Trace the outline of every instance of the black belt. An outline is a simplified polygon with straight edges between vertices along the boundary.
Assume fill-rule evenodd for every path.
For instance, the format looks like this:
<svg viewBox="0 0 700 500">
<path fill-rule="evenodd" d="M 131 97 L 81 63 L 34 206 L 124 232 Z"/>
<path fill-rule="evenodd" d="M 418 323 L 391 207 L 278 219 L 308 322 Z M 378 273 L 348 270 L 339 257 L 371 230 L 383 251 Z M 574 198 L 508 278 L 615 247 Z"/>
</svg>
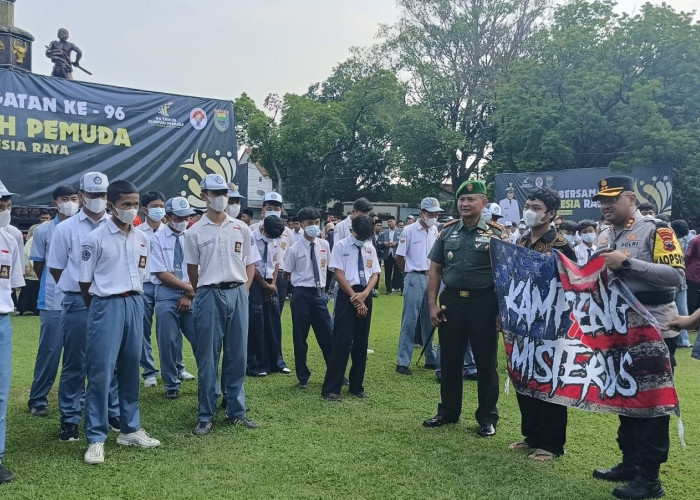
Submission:
<svg viewBox="0 0 700 500">
<path fill-rule="evenodd" d="M 141 295 L 137 292 L 133 291 L 129 291 L 118 294 L 113 294 L 103 298 L 124 298 L 129 297 L 133 295 Z"/>
<path fill-rule="evenodd" d="M 233 289 L 245 284 L 244 282 L 224 282 L 216 284 L 204 285 L 203 284 L 202 288 L 211 288 L 224 290 Z"/>
<path fill-rule="evenodd" d="M 661 305 L 668 304 L 674 302 L 675 298 L 675 293 L 671 291 L 659 292 L 655 292 L 648 291 L 644 292 L 637 292 L 633 295 L 644 305 Z"/>
<path fill-rule="evenodd" d="M 408 273 L 415 273 L 428 275 L 429 273 L 429 271 L 427 270 L 425 271 L 411 271 Z"/>
<path fill-rule="evenodd" d="M 457 289 L 446 287 L 445 290 L 448 294 L 456 296 L 462 298 L 473 298 L 484 297 L 488 296 L 495 295 L 495 288 L 471 289 Z"/>
</svg>

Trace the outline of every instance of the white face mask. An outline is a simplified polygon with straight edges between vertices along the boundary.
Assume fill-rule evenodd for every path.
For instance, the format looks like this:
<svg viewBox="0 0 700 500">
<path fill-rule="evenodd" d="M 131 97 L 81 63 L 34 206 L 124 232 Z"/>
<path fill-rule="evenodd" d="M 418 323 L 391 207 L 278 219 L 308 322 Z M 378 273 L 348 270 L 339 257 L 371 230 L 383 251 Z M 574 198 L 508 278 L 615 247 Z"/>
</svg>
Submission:
<svg viewBox="0 0 700 500">
<path fill-rule="evenodd" d="M 107 203 L 106 199 L 102 198 L 92 199 L 86 197 L 84 200 L 84 206 L 91 212 L 97 214 L 104 212 L 106 208 Z"/>
<path fill-rule="evenodd" d="M 570 235 L 566 234 L 568 235 L 564 235 L 565 238 L 570 245 L 573 245 L 575 242 L 575 235 Z"/>
<path fill-rule="evenodd" d="M 595 241 L 596 237 L 595 233 L 585 233 L 581 235 L 581 239 L 585 242 L 588 243 L 592 243 Z"/>
<path fill-rule="evenodd" d="M 541 214 L 532 210 L 528 209 L 523 212 L 523 218 L 526 226 L 531 228 L 540 225 L 545 214 Z"/>
<path fill-rule="evenodd" d="M 235 218 L 239 215 L 240 211 L 240 204 L 229 204 L 226 208 L 225 210 L 227 214 L 233 218 Z"/>
<path fill-rule="evenodd" d="M 265 217 L 271 216 L 275 216 L 279 218 L 281 218 L 282 213 L 280 212 L 282 211 L 273 211 L 269 210 L 265 212 Z"/>
<path fill-rule="evenodd" d="M 70 217 L 74 215 L 78 212 L 79 208 L 79 203 L 71 201 L 60 203 L 57 204 L 58 211 L 65 216 Z"/>
<path fill-rule="evenodd" d="M 11 216 L 11 211 L 12 210 L 8 209 L 1 212 L 0 213 L 0 227 L 5 227 L 9 225 L 10 224 Z"/>
<path fill-rule="evenodd" d="M 425 217 L 424 220 L 425 224 L 429 227 L 433 227 L 437 222 L 437 218 L 431 218 Z"/>
<path fill-rule="evenodd" d="M 124 210 L 114 207 L 115 211 L 115 216 L 123 223 L 127 224 L 131 224 L 137 215 L 139 209 L 132 209 Z"/>
<path fill-rule="evenodd" d="M 217 212 L 224 212 L 228 204 L 228 196 L 225 195 L 209 198 L 208 199 L 208 203 L 209 207 L 213 210 Z"/>
<path fill-rule="evenodd" d="M 184 231 L 187 227 L 188 221 L 185 221 L 181 222 L 170 222 L 170 227 L 176 231 L 180 232 Z"/>
</svg>

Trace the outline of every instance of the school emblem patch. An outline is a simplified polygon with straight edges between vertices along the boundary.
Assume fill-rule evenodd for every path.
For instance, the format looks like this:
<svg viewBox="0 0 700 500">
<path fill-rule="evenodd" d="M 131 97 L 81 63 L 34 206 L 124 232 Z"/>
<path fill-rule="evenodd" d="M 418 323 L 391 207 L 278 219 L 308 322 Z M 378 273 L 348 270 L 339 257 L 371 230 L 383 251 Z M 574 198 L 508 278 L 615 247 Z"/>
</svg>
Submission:
<svg viewBox="0 0 700 500">
<path fill-rule="evenodd" d="M 368 268 L 372 268 L 373 262 L 373 260 L 372 259 L 368 259 L 366 263 L 366 267 Z"/>
<path fill-rule="evenodd" d="M 83 247 L 81 255 L 82 260 L 84 261 L 88 261 L 91 257 L 91 252 L 89 247 Z"/>
</svg>

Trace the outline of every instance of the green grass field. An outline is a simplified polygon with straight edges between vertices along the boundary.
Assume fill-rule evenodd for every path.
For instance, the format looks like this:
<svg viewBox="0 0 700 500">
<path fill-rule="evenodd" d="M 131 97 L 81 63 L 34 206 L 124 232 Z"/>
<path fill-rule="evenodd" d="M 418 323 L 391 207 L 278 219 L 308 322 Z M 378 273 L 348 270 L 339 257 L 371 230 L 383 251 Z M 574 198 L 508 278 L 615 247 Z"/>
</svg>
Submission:
<svg viewBox="0 0 700 500">
<path fill-rule="evenodd" d="M 60 421 L 56 398 L 56 384 L 50 395 L 49 418 L 30 417 L 26 404 L 31 383 L 38 336 L 39 318 L 28 316 L 14 319 L 13 375 L 8 422 L 7 448 L 4 463 L 18 476 L 14 483 L 0 486 L 0 498 L 254 498 L 384 498 L 579 499 L 611 498 L 612 484 L 592 479 L 592 468 L 615 465 L 620 459 L 616 443 L 617 417 L 569 410 L 567 454 L 551 463 L 536 463 L 526 458 L 526 453 L 510 451 L 507 444 L 519 439 L 519 414 L 514 392 L 501 395 L 499 403 L 501 418 L 495 438 L 479 439 L 473 415 L 476 404 L 476 382 L 465 382 L 462 422 L 437 429 L 423 429 L 422 420 L 435 414 L 440 392 L 433 372 L 418 367 L 411 378 L 394 373 L 402 297 L 383 295 L 376 299 L 369 345 L 376 352 L 369 356 L 365 384 L 370 399 L 344 398 L 343 403 L 328 403 L 319 397 L 324 371 L 320 352 L 311 333 L 309 365 L 313 373 L 309 391 L 298 390 L 294 374 L 245 380 L 249 415 L 261 425 L 256 431 L 226 425 L 223 411 L 217 414 L 213 433 L 201 439 L 190 434 L 197 421 L 197 382 L 184 382 L 180 400 L 164 400 L 162 386 L 141 390 L 142 427 L 163 443 L 157 450 L 118 447 L 113 433 L 105 445 L 105 464 L 89 467 L 82 462 L 86 444 L 81 427 L 81 441 L 63 444 L 57 439 Z M 671 423 L 671 455 L 661 472 L 668 498 L 700 498 L 700 426 L 697 421 L 700 408 L 699 361 L 690 358 L 689 348 L 678 351 L 677 384 L 684 413 L 687 449 L 681 450 L 674 417 Z M 284 311 L 284 354 L 289 367 L 294 367 L 288 303 Z M 197 373 L 189 345 L 185 351 L 187 370 Z M 506 378 L 502 349 L 499 360 L 502 388 Z"/>
</svg>

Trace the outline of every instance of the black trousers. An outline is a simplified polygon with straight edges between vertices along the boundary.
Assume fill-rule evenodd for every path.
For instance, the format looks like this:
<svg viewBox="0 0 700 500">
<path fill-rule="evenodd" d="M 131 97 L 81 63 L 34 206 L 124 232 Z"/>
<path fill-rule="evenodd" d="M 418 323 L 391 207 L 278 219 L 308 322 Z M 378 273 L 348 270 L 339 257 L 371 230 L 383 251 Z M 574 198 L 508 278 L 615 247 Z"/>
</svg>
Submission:
<svg viewBox="0 0 700 500">
<path fill-rule="evenodd" d="M 298 380 L 303 383 L 307 383 L 311 373 L 306 362 L 307 358 L 308 346 L 307 340 L 310 328 L 312 327 L 327 366 L 333 345 L 332 336 L 332 322 L 327 305 L 328 299 L 324 291 L 315 288 L 301 287 L 294 287 L 290 303 L 293 329 L 293 339 L 295 363 L 295 370 Z"/>
<path fill-rule="evenodd" d="M 687 287 L 687 298 L 688 314 L 692 315 L 695 310 L 697 309 L 700 304 L 700 283 L 696 283 L 692 281 L 686 279 Z"/>
<path fill-rule="evenodd" d="M 475 413 L 476 420 L 481 425 L 497 423 L 499 417 L 497 407 L 499 388 L 497 368 L 497 353 L 498 337 L 496 324 L 498 312 L 496 295 L 493 291 L 474 293 L 469 297 L 462 297 L 445 289 L 440 297 L 440 304 L 446 306 L 445 316 L 446 320 L 439 326 L 439 340 L 441 356 L 441 402 L 438 406 L 438 414 L 455 421 L 459 418 L 462 410 L 463 388 L 462 366 L 468 340 L 471 344 L 478 373 L 477 389 L 478 395 L 478 407 Z"/>
<path fill-rule="evenodd" d="M 521 431 L 525 441 L 530 446 L 548 451 L 558 456 L 564 454 L 564 446 L 566 439 L 566 431 L 568 415 L 567 407 L 517 393 L 517 399 L 521 415 Z"/>
<path fill-rule="evenodd" d="M 653 476 L 658 475 L 660 464 L 667 462 L 670 443 L 669 433 L 670 415 L 651 418 L 635 418 L 620 415 L 617 441 L 623 457 L 623 463 L 633 466 L 639 466 L 647 474 Z M 676 338 L 664 340 L 669 350 L 671 366 L 675 368 L 675 352 L 677 347 Z"/>
<path fill-rule="evenodd" d="M 395 290 L 403 290 L 403 275 L 394 258 L 390 253 L 385 260 L 384 264 L 385 270 L 385 285 L 388 292 Z"/>
<path fill-rule="evenodd" d="M 349 375 L 349 391 L 357 395 L 364 390 L 363 383 L 366 366 L 368 341 L 371 320 L 372 304 L 372 298 L 370 294 L 365 302 L 369 312 L 365 318 L 358 318 L 354 307 L 350 301 L 350 297 L 341 289 L 339 288 L 335 304 L 333 334 L 333 344 L 326 374 L 322 390 L 323 395 L 332 393 L 339 394 L 341 389 L 349 357 L 353 360 Z M 360 286 L 354 286 L 353 291 L 360 292 L 365 288 Z"/>
</svg>

